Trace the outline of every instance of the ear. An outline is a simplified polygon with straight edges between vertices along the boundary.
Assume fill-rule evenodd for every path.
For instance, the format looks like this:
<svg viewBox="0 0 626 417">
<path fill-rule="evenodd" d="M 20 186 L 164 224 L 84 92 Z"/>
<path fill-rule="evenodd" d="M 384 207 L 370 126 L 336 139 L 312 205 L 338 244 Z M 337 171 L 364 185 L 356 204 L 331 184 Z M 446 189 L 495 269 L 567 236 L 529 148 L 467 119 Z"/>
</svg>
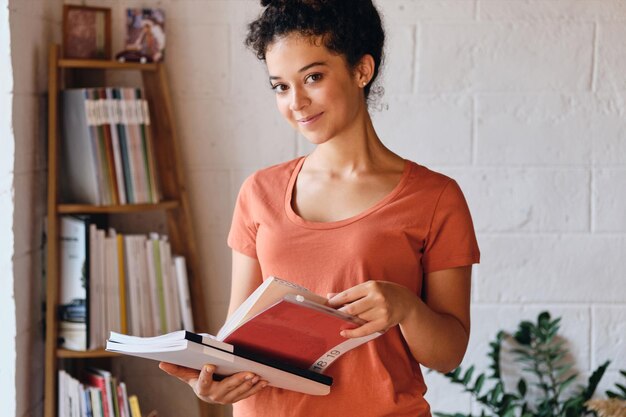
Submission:
<svg viewBox="0 0 626 417">
<path fill-rule="evenodd" d="M 374 58 L 370 55 L 366 53 L 355 66 L 355 80 L 357 84 L 360 88 L 363 88 L 370 83 L 374 75 L 375 69 L 375 63 Z"/>
</svg>

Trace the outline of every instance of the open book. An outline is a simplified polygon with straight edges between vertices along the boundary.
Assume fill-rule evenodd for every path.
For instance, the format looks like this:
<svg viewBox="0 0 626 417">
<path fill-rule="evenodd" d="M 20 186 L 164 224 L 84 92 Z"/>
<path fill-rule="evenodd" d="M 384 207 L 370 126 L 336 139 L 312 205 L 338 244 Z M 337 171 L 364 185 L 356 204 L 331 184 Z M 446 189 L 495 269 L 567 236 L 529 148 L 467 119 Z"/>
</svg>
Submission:
<svg viewBox="0 0 626 417">
<path fill-rule="evenodd" d="M 150 338 L 141 338 L 112 333 L 107 343 L 107 350 L 173 363 L 197 369 L 208 363 L 216 365 L 218 375 L 229 375 L 241 371 L 254 372 L 274 386 L 315 395 L 326 395 L 329 391 L 333 379 L 322 374 L 334 361 L 346 352 L 381 335 L 377 333 L 362 337 L 348 339 L 340 336 L 340 330 L 356 328 L 365 322 L 325 305 L 327 299 L 295 284 L 271 276 L 233 313 L 215 337 L 182 331 Z"/>
</svg>

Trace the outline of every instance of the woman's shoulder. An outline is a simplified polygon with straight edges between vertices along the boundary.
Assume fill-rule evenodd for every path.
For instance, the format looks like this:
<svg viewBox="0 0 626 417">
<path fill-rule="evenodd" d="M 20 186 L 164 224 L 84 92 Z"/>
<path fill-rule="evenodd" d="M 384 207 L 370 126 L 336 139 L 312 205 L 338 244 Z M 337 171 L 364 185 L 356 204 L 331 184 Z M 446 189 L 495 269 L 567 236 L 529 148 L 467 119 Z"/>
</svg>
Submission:
<svg viewBox="0 0 626 417">
<path fill-rule="evenodd" d="M 429 168 L 425 166 L 409 160 L 408 162 L 411 166 L 410 181 L 414 186 L 418 186 L 421 188 L 443 189 L 450 183 L 455 181 L 453 178 L 445 174 Z"/>
<path fill-rule="evenodd" d="M 294 159 L 257 170 L 246 178 L 241 187 L 241 192 L 247 192 L 258 193 L 259 191 L 270 192 L 280 190 L 284 190 L 293 172 L 297 165 L 303 157 L 299 157 Z"/>
</svg>

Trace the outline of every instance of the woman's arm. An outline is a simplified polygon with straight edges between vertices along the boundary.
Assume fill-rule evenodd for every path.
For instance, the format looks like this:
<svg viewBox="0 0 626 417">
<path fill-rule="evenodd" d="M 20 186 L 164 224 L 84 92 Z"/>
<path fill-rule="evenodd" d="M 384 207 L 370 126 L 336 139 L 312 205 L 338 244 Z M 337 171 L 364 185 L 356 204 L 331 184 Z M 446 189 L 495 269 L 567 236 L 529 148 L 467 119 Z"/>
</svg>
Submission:
<svg viewBox="0 0 626 417">
<path fill-rule="evenodd" d="M 424 366 L 443 372 L 451 371 L 459 365 L 465 353 L 469 339 L 470 321 L 471 266 L 467 266 L 428 273 L 424 278 L 423 297 L 420 298 L 404 287 L 394 283 L 383 281 L 369 281 L 346 290 L 332 297 L 328 303 L 333 306 L 342 306 L 341 310 L 359 317 L 369 322 L 359 328 L 343 332 L 346 337 L 359 337 L 378 331 L 384 331 L 398 324 L 414 358 Z"/>
<path fill-rule="evenodd" d="M 162 370 L 188 384 L 199 398 L 207 402 L 217 404 L 227 404 L 234 403 L 257 393 L 267 385 L 267 381 L 262 380 L 251 372 L 241 372 L 227 377 L 220 381 L 213 381 L 214 365 L 208 364 L 200 371 L 168 363 L 161 362 L 159 366 Z M 233 250 L 232 255 L 232 276 L 231 293 L 229 309 L 229 315 L 247 298 L 262 281 L 260 265 L 256 260 Z"/>
<path fill-rule="evenodd" d="M 240 306 L 245 300 L 258 286 L 262 284 L 262 273 L 258 260 L 233 250 L 232 253 L 232 271 L 231 284 L 230 299 L 228 311 L 228 316 L 230 316 L 234 310 Z"/>
</svg>

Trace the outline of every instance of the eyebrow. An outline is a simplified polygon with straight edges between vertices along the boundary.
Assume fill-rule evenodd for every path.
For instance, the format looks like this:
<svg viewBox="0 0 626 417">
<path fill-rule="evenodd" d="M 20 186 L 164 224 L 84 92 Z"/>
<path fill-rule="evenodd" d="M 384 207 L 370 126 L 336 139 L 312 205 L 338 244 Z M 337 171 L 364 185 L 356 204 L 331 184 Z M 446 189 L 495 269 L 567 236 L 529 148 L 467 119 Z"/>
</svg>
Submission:
<svg viewBox="0 0 626 417">
<path fill-rule="evenodd" d="M 305 66 L 298 70 L 298 73 L 301 73 L 313 67 L 318 66 L 327 66 L 327 63 L 324 61 L 317 61 L 319 62 L 314 62 Z M 271 76 L 270 74 L 269 81 L 274 80 L 281 79 L 281 77 L 277 76 Z"/>
</svg>

